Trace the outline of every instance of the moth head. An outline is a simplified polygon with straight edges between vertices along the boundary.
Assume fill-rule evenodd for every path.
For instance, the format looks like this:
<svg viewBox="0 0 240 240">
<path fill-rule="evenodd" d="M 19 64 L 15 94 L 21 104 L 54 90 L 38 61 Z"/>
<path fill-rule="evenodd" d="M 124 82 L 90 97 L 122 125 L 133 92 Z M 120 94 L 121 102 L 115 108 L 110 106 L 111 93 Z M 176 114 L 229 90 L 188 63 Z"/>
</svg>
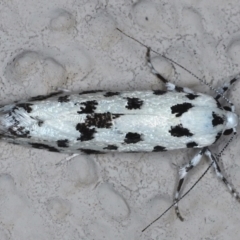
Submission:
<svg viewBox="0 0 240 240">
<path fill-rule="evenodd" d="M 225 128 L 224 135 L 228 135 L 232 133 L 235 128 L 237 127 L 238 123 L 238 118 L 239 118 L 237 114 L 233 112 L 229 111 L 226 111 L 226 123 Z"/>
</svg>

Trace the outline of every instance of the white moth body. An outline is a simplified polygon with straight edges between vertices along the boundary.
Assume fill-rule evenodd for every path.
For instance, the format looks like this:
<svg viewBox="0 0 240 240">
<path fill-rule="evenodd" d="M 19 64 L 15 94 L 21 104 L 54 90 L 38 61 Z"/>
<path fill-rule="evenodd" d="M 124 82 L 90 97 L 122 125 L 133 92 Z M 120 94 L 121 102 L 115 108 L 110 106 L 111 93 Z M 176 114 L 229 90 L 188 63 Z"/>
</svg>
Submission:
<svg viewBox="0 0 240 240">
<path fill-rule="evenodd" d="M 214 143 L 223 135 L 236 134 L 236 128 L 238 124 L 238 119 L 233 103 L 222 95 L 233 83 L 240 79 L 239 74 L 218 91 L 211 87 L 217 93 L 216 97 L 194 92 L 190 89 L 177 86 L 171 83 L 155 70 L 151 62 L 150 51 L 148 47 L 146 56 L 147 62 L 153 74 L 164 83 L 168 91 L 157 90 L 153 91 L 127 91 L 121 92 L 89 91 L 71 94 L 62 91 L 43 96 L 34 97 L 28 100 L 0 107 L 0 139 L 12 143 L 56 152 L 69 153 L 85 153 L 126 152 L 156 152 L 184 148 L 200 148 L 195 156 L 179 170 L 179 180 L 174 199 L 175 211 L 179 219 L 183 219 L 179 211 L 178 204 L 183 183 L 187 175 L 201 160 L 203 155 L 209 159 L 216 173 L 238 201 L 240 197 L 221 172 L 217 159 L 208 147 Z M 217 101 L 222 97 L 230 106 L 223 106 Z M 232 136 L 217 157 L 219 157 L 232 140 Z M 209 84 L 192 74 L 202 82 L 209 86 Z M 155 220 L 144 229 L 148 228 Z"/>
<path fill-rule="evenodd" d="M 163 91 L 151 91 L 113 92 L 94 91 L 71 94 L 60 92 L 51 94 L 48 96 L 40 96 L 0 108 L 0 132 L 2 140 L 58 152 L 71 153 L 76 153 L 85 152 L 89 153 L 119 151 L 120 152 L 143 152 L 162 151 L 190 147 L 199 148 L 213 144 L 226 128 L 232 128 L 235 123 L 229 123 L 228 116 L 231 112 L 221 109 L 218 102 L 210 96 L 199 93 L 169 92 Z"/>
</svg>

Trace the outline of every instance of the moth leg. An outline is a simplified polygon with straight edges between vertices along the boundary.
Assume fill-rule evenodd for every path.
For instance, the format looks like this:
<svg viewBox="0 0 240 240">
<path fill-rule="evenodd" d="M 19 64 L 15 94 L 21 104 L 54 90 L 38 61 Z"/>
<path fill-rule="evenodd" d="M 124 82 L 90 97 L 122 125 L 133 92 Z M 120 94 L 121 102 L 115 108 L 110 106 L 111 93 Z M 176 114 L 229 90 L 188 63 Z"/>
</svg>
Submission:
<svg viewBox="0 0 240 240">
<path fill-rule="evenodd" d="M 164 84 L 168 91 L 182 92 L 189 93 L 195 93 L 191 89 L 183 87 L 180 87 L 170 82 L 165 78 L 158 72 L 157 71 L 154 67 L 151 61 L 151 57 L 150 54 L 151 48 L 148 47 L 147 50 L 146 55 L 146 59 L 147 63 L 150 68 L 151 72 Z"/>
<path fill-rule="evenodd" d="M 212 154 L 210 150 L 207 148 L 205 152 L 205 154 L 209 159 L 212 163 L 213 161 L 213 166 L 216 174 L 218 178 L 220 178 L 227 187 L 233 196 L 237 201 L 240 201 L 240 197 L 238 193 L 236 191 L 231 185 L 228 181 L 223 175 L 221 170 L 217 162 L 217 161 L 216 157 Z"/>
<path fill-rule="evenodd" d="M 59 166 L 63 164 L 63 163 L 67 163 L 74 158 L 80 154 L 77 153 L 73 153 L 75 154 L 72 154 L 62 160 L 55 165 L 58 166 Z"/>
<path fill-rule="evenodd" d="M 180 196 L 181 189 L 183 185 L 183 183 L 186 177 L 190 171 L 191 170 L 196 166 L 197 166 L 199 162 L 200 162 L 203 155 L 206 150 L 206 148 L 202 148 L 188 163 L 179 169 L 179 180 L 177 188 L 175 195 L 175 200 L 174 198 L 175 206 L 174 204 L 175 210 L 175 212 L 178 218 L 182 221 L 184 220 L 180 213 L 178 206 L 178 203 Z"/>
<path fill-rule="evenodd" d="M 150 68 L 151 72 L 161 81 L 166 85 L 166 83 L 170 82 L 159 73 L 157 72 L 153 65 L 151 61 L 151 57 L 150 54 L 151 48 L 149 47 L 147 48 L 146 57 L 147 63 Z"/>
<path fill-rule="evenodd" d="M 58 87 L 56 90 L 58 91 L 62 91 L 64 93 L 70 93 L 72 92 L 68 89 Z"/>
<path fill-rule="evenodd" d="M 240 74 L 237 75 L 232 79 L 228 82 L 225 82 L 222 87 L 221 86 L 218 90 L 219 93 L 220 91 L 220 94 L 216 94 L 218 95 L 214 98 L 217 100 L 220 98 L 221 98 L 222 94 L 224 94 L 227 90 L 228 92 L 228 90 L 236 81 L 240 79 Z"/>
</svg>

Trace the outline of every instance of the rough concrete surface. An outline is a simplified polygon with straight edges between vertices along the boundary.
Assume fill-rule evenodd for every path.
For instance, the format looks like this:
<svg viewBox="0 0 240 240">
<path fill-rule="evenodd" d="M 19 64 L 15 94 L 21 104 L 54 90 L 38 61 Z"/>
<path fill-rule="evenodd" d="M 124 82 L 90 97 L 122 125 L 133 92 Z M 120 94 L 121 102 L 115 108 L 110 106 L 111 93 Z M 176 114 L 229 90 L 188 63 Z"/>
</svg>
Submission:
<svg viewBox="0 0 240 240">
<path fill-rule="evenodd" d="M 45 94 L 60 88 L 74 91 L 100 89 L 109 90 L 131 90 L 162 89 L 162 85 L 150 72 L 145 60 L 145 48 L 117 31 L 117 26 L 131 36 L 176 61 L 214 86 L 220 85 L 231 77 L 240 72 L 240 2 L 236 0 L 201 1 L 197 0 L 170 1 L 164 0 L 139 1 L 109 0 L 31 0 L 0 0 L 0 88 L 1 104 L 41 94 Z M 142 229 L 163 212 L 172 202 L 177 180 L 177 169 L 195 154 L 193 150 L 186 150 L 146 154 L 131 154 L 81 155 L 68 162 L 63 160 L 68 156 L 39 150 L 29 149 L 0 142 L 0 239 L 33 240 L 47 239 L 76 240 L 103 240 L 201 239 L 212 240 L 239 239 L 240 231 L 240 205 L 216 177 L 211 169 L 197 186 L 180 203 L 180 209 L 185 219 L 184 223 L 179 221 L 172 209 L 142 234 Z M 162 74 L 181 86 L 187 86 L 201 92 L 214 93 L 185 71 L 153 53 L 153 64 Z M 237 137 L 224 153 L 221 164 L 228 179 L 240 191 L 239 137 Z M 206 158 L 187 180 L 185 191 L 197 180 L 208 164 Z M 236 112 L 240 113 L 239 96 L 240 83 L 237 83 L 228 95 L 235 104 Z M 227 139 L 223 137 L 219 144 L 211 148 L 218 153 Z"/>
</svg>

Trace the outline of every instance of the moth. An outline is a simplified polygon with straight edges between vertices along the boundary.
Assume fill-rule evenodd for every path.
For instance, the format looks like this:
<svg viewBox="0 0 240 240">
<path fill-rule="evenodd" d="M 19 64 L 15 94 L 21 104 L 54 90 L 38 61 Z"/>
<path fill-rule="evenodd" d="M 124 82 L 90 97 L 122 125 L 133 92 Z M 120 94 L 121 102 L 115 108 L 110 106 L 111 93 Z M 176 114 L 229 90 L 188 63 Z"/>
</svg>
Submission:
<svg viewBox="0 0 240 240">
<path fill-rule="evenodd" d="M 110 91 L 87 91 L 71 94 L 64 91 L 55 92 L 44 96 L 38 96 L 22 101 L 0 107 L 0 137 L 2 141 L 60 153 L 85 153 L 94 154 L 110 152 L 160 152 L 174 149 L 189 148 L 199 149 L 196 155 L 185 165 L 179 169 L 179 181 L 174 200 L 176 214 L 179 219 L 183 220 L 178 208 L 180 193 L 185 177 L 200 161 L 203 155 L 207 156 L 212 163 L 217 175 L 229 189 L 235 198 L 239 200 L 239 196 L 222 174 L 216 157 L 208 147 L 215 144 L 222 135 L 236 134 L 236 128 L 238 124 L 238 118 L 233 103 L 227 100 L 229 106 L 222 106 L 218 100 L 222 97 L 226 99 L 223 94 L 239 77 L 238 75 L 220 89 L 216 97 L 192 91 L 191 89 L 174 85 L 157 72 L 151 62 L 150 49 L 148 47 L 146 55 L 147 62 L 153 74 L 166 85 L 167 90 L 131 91 L 118 92 Z"/>
</svg>

